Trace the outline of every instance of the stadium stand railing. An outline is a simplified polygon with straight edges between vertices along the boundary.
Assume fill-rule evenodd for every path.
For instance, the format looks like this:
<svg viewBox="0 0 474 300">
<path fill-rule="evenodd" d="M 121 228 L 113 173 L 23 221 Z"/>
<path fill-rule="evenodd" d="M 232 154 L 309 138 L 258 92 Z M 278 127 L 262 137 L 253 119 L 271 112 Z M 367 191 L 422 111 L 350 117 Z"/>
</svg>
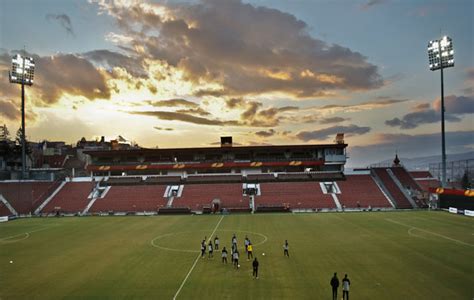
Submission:
<svg viewBox="0 0 474 300">
<path fill-rule="evenodd" d="M 379 180 L 386 190 L 385 192 L 391 197 L 391 201 L 395 203 L 397 208 L 414 208 L 410 202 L 396 184 L 391 177 L 387 171 L 387 168 L 372 168 L 373 174 Z"/>
</svg>

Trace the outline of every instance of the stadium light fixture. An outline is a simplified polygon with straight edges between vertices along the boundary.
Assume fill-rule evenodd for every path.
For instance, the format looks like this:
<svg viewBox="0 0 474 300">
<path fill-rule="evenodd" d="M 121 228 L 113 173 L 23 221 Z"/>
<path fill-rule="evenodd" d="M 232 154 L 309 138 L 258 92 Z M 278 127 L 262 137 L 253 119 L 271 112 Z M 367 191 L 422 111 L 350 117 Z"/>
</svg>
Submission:
<svg viewBox="0 0 474 300">
<path fill-rule="evenodd" d="M 429 64 L 430 70 L 435 71 L 439 69 L 441 76 L 441 116 L 442 150 L 442 174 L 441 178 L 442 186 L 446 188 L 446 156 L 445 133 L 445 117 L 444 94 L 444 86 L 443 69 L 451 67 L 454 67 L 454 51 L 453 46 L 452 39 L 446 36 L 439 40 L 433 40 L 428 43 L 428 54 Z"/>
<path fill-rule="evenodd" d="M 10 83 L 21 84 L 21 115 L 22 121 L 21 130 L 22 138 L 21 136 L 22 150 L 22 179 L 26 179 L 26 140 L 25 117 L 25 85 L 33 86 L 35 64 L 33 58 L 24 56 L 17 54 L 12 59 L 12 66 L 11 71 L 9 74 Z"/>
</svg>

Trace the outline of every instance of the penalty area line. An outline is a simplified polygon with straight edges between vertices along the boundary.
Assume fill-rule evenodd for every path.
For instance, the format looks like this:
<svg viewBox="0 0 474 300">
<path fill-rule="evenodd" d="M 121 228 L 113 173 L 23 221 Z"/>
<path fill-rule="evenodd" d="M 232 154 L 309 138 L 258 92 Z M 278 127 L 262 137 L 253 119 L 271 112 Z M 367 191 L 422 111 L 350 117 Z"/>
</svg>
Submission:
<svg viewBox="0 0 474 300">
<path fill-rule="evenodd" d="M 413 226 L 397 221 L 387 218 L 386 220 L 395 224 L 410 228 L 409 229 L 409 233 L 410 235 L 410 230 L 414 229 L 419 231 L 423 232 L 436 236 L 464 245 L 472 247 L 474 247 L 474 245 L 469 243 L 464 242 L 450 237 L 437 233 L 423 229 Z"/>
<path fill-rule="evenodd" d="M 173 300 L 175 300 L 176 299 L 187 280 L 197 264 L 201 255 L 200 253 L 199 253 L 194 262 L 192 266 L 181 284 L 179 288 L 175 294 L 173 298 Z M 221 216 L 220 220 L 219 220 L 210 236 L 207 241 L 206 244 L 210 241 L 212 237 L 215 233 L 220 224 L 224 217 L 225 216 Z"/>
</svg>

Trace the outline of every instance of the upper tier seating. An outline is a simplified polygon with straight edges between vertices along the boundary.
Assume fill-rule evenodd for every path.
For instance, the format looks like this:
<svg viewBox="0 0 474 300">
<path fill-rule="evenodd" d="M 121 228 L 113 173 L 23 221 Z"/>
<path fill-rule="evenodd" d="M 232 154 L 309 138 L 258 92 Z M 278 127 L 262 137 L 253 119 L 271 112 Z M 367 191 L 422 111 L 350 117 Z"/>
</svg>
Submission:
<svg viewBox="0 0 474 300">
<path fill-rule="evenodd" d="M 0 192 L 3 196 L 10 204 L 19 214 L 26 214 L 33 213 L 36 208 L 41 204 L 38 200 L 42 196 L 49 191 L 49 187 L 54 183 L 50 182 L 39 182 L 29 181 L 27 182 L 4 182 L 0 183 Z"/>
<path fill-rule="evenodd" d="M 179 184 L 181 180 L 181 176 L 148 176 L 145 181 L 145 183 L 150 184 Z"/>
<path fill-rule="evenodd" d="M 295 174 L 289 173 L 281 173 L 279 174 L 278 175 L 278 180 L 283 181 L 289 181 L 296 180 L 294 181 L 301 180 L 307 180 L 311 178 L 309 174 L 305 173 L 293 173 Z"/>
<path fill-rule="evenodd" d="M 90 200 L 88 197 L 93 190 L 95 183 L 91 182 L 67 182 L 57 194 L 51 200 L 42 210 L 43 213 L 51 213 L 57 210 L 61 211 L 63 213 L 78 213 L 83 211 L 86 207 Z"/>
<path fill-rule="evenodd" d="M 250 182 L 263 182 L 272 181 L 276 181 L 276 179 L 273 173 L 264 173 L 260 174 L 248 174 L 247 177 L 247 181 Z"/>
<path fill-rule="evenodd" d="M 386 168 L 374 168 L 372 169 L 375 173 L 380 179 L 387 190 L 394 199 L 396 203 L 397 208 L 414 208 L 405 196 L 400 190 L 397 185 L 393 180 L 391 176 L 388 173 Z"/>
<path fill-rule="evenodd" d="M 222 183 L 233 182 L 242 182 L 242 176 L 239 174 L 235 175 L 190 175 L 186 178 L 186 182 L 189 183 L 213 183 L 213 182 L 217 183 L 222 182 Z"/>
<path fill-rule="evenodd" d="M 374 181 L 370 175 L 346 175 L 346 180 L 337 182 L 341 192 L 337 196 L 341 204 L 348 208 L 352 208 L 361 207 L 365 208 L 369 206 L 374 207 L 392 207 L 390 203 Z"/>
<path fill-rule="evenodd" d="M 221 203 L 221 208 L 234 209 L 249 209 L 249 198 L 243 196 L 242 184 L 236 183 L 234 184 L 199 184 L 185 185 L 181 197 L 174 198 L 172 207 L 188 207 L 194 211 L 201 211 L 203 206 L 211 206 L 213 199 L 220 199 Z"/>
<path fill-rule="evenodd" d="M 89 210 L 89 212 L 107 212 L 111 211 L 116 212 L 147 212 L 158 211 L 159 208 L 166 206 L 167 202 L 167 198 L 163 196 L 167 186 L 165 185 L 137 185 L 135 186 L 112 186 L 105 196 L 106 197 L 97 199 Z"/>
<path fill-rule="evenodd" d="M 300 208 L 303 209 L 336 208 L 333 198 L 330 194 L 323 194 L 320 187 L 319 182 L 283 182 L 281 183 L 260 183 L 260 189 L 261 195 L 255 198 L 256 206 L 265 206 L 284 205 L 288 206 L 292 209 L 296 209 Z"/>
<path fill-rule="evenodd" d="M 142 180 L 142 178 L 140 177 L 110 177 L 106 182 L 107 185 L 131 185 L 140 183 Z"/>
</svg>

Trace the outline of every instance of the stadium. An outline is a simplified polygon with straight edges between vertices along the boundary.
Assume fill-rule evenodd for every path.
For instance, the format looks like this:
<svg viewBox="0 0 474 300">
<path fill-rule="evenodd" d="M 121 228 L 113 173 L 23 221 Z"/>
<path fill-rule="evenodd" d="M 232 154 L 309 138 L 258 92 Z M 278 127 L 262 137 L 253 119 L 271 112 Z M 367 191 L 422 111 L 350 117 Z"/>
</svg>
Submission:
<svg viewBox="0 0 474 300">
<path fill-rule="evenodd" d="M 473 254 L 472 219 L 435 210 L 439 208 L 467 214 L 474 209 L 472 191 L 439 189 L 440 182 L 427 171 L 408 172 L 395 158 L 392 166 L 368 168 L 344 173 L 346 143 L 340 133 L 333 144 L 233 147 L 231 137 L 222 137 L 221 147 L 90 151 L 90 163 L 85 167 L 90 176 L 58 178 L 54 181 L 5 181 L 0 183 L 0 214 L 11 221 L 1 225 L 2 269 L 7 270 L 2 296 L 16 298 L 96 297 L 105 298 L 258 298 L 325 298 L 330 292 L 327 275 L 337 271 L 351 274 L 352 285 L 357 286 L 357 298 L 412 299 L 434 299 L 440 296 L 460 299 L 472 293 L 470 260 Z M 215 258 L 201 258 L 199 244 L 203 238 L 210 242 L 218 235 L 222 246 L 230 247 L 230 239 L 234 234 L 239 238 L 243 258 L 238 271 L 220 262 L 220 253 L 216 250 Z M 242 241 L 245 236 L 251 240 L 262 267 L 258 284 L 251 281 L 251 262 L 246 261 Z M 282 253 L 284 240 L 289 240 L 291 257 L 286 260 Z M 436 291 L 430 288 L 430 282 L 443 281 Z"/>
<path fill-rule="evenodd" d="M 473 1 L 396 1 L 374 0 L 333 1 L 301 0 L 112 0 L 66 1 L 2 0 L 0 10 L 0 299 L 299 299 L 417 299 L 474 299 L 474 143 L 473 117 L 474 113 Z"/>
</svg>

